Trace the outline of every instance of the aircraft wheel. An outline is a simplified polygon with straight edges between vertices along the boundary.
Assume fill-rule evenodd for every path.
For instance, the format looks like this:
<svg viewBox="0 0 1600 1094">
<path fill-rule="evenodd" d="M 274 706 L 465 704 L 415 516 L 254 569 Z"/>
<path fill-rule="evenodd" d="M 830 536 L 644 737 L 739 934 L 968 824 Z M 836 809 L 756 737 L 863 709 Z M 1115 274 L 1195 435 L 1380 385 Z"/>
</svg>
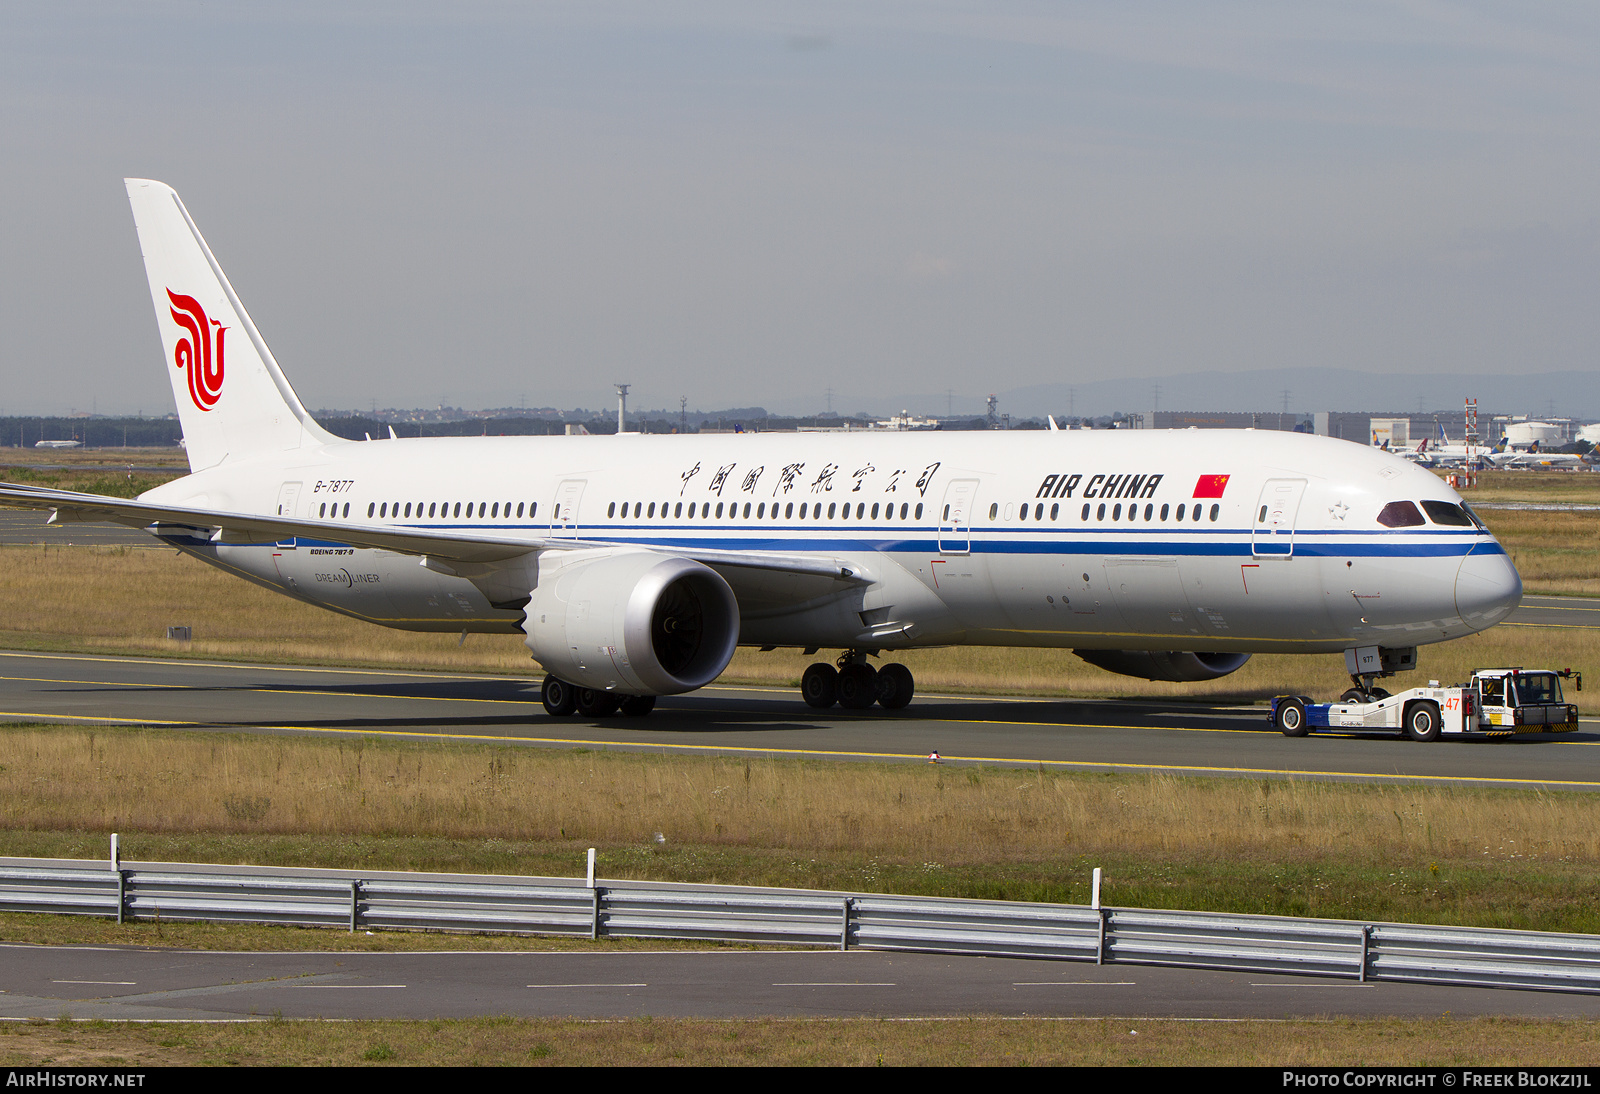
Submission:
<svg viewBox="0 0 1600 1094">
<path fill-rule="evenodd" d="M 1275 718 L 1276 724 L 1282 734 L 1288 737 L 1305 737 L 1309 731 L 1303 701 L 1295 696 L 1280 701 Z"/>
<path fill-rule="evenodd" d="M 815 708 L 824 709 L 831 707 L 838 700 L 839 690 L 839 674 L 834 667 L 825 663 L 815 663 L 808 667 L 802 677 L 801 684 L 802 695 L 808 705 Z"/>
<path fill-rule="evenodd" d="M 841 706 L 847 709 L 858 710 L 869 708 L 877 699 L 876 681 L 877 673 L 870 665 L 855 663 L 843 666 L 838 675 L 838 700 Z"/>
<path fill-rule="evenodd" d="M 1340 702 L 1347 703 L 1363 703 L 1371 701 L 1366 693 L 1357 688 L 1350 688 L 1340 695 Z"/>
<path fill-rule="evenodd" d="M 623 715 L 631 717 L 640 717 L 648 715 L 653 709 L 657 697 L 652 695 L 643 696 L 627 696 L 620 701 L 620 710 Z"/>
<path fill-rule="evenodd" d="M 577 689 L 568 683 L 553 676 L 546 676 L 543 682 L 541 693 L 542 702 L 548 714 L 557 717 L 569 716 L 577 710 Z"/>
<path fill-rule="evenodd" d="M 901 664 L 892 663 L 878 670 L 876 677 L 876 699 L 880 706 L 886 709 L 896 710 L 904 708 L 912 699 L 914 692 L 914 677 L 910 670 Z"/>
<path fill-rule="evenodd" d="M 1407 734 L 1411 739 L 1421 742 L 1431 742 L 1437 740 L 1441 733 L 1440 715 L 1437 706 L 1431 702 L 1423 701 L 1410 705 L 1405 714 L 1405 726 Z"/>
<path fill-rule="evenodd" d="M 620 705 L 620 698 L 615 694 L 599 689 L 579 688 L 576 692 L 576 710 L 585 717 L 606 717 L 616 712 Z"/>
</svg>

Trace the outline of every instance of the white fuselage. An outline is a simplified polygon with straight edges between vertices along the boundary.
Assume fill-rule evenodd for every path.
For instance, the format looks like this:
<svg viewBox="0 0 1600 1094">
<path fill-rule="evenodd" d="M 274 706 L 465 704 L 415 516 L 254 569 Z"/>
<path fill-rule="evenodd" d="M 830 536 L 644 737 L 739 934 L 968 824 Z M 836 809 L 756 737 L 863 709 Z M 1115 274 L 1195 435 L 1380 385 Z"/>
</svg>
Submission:
<svg viewBox="0 0 1600 1094">
<path fill-rule="evenodd" d="M 770 552 L 841 560 L 863 577 L 848 586 L 809 575 L 720 567 L 739 600 L 741 644 L 892 649 L 963 643 L 1108 649 L 1321 652 L 1361 645 L 1410 646 L 1465 636 L 1503 620 L 1520 600 L 1521 581 L 1498 543 L 1478 526 L 1384 527 L 1376 517 L 1392 501 L 1462 501 L 1438 477 L 1390 454 L 1340 440 L 1272 432 L 1191 430 L 474 438 L 398 439 L 328 444 L 228 462 L 151 490 L 143 499 L 179 506 L 525 540 L 552 537 L 660 551 Z M 174 535 L 172 542 L 222 567 L 310 602 L 383 625 L 421 630 L 515 632 L 540 568 L 536 561 L 475 570 L 395 553 L 309 539 L 230 544 Z"/>
</svg>

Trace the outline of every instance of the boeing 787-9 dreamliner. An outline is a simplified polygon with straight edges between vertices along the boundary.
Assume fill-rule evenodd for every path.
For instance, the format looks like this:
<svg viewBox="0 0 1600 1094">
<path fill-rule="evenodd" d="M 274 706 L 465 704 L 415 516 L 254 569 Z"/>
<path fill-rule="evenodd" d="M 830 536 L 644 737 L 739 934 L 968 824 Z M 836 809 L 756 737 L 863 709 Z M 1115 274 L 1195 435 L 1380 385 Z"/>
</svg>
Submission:
<svg viewBox="0 0 1600 1094">
<path fill-rule="evenodd" d="M 903 708 L 915 684 L 904 665 L 869 663 L 905 649 L 962 644 L 1067 648 L 1112 673 L 1191 682 L 1233 673 L 1256 651 L 1311 654 L 1379 647 L 1387 663 L 1408 664 L 1416 646 L 1470 635 L 1506 618 L 1520 601 L 1521 581 L 1505 552 L 1454 490 L 1397 456 L 1342 440 L 1273 431 L 1046 431 L 427 438 L 344 441 L 321 428 L 304 407 L 173 189 L 156 181 L 129 179 L 127 185 L 192 473 L 129 500 L 22 486 L 0 486 L 0 503 L 51 510 L 51 520 L 130 523 L 188 554 L 288 596 L 382 626 L 424 631 L 520 633 L 544 672 L 543 700 L 551 715 L 647 714 L 658 696 L 692 691 L 718 678 L 739 646 L 839 651 L 806 670 L 801 693 L 812 706 Z"/>
</svg>

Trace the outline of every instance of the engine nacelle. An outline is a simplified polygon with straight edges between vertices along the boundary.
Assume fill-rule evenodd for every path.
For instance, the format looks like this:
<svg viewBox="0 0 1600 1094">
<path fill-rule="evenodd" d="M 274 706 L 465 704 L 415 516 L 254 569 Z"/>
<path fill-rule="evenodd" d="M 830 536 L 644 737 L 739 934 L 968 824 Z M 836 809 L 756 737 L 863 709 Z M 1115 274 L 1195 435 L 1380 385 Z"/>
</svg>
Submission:
<svg viewBox="0 0 1600 1094">
<path fill-rule="evenodd" d="M 737 645 L 740 626 L 738 605 L 728 583 L 714 570 L 691 560 L 648 551 L 600 551 L 546 552 L 540 559 L 538 586 L 532 590 L 523 625 L 532 655 L 550 674 L 578 686 L 636 696 L 684 693 L 712 682 L 725 669 Z"/>
<path fill-rule="evenodd" d="M 1073 650 L 1077 656 L 1091 664 L 1114 673 L 1152 680 L 1179 682 L 1194 682 L 1216 679 L 1237 671 L 1248 661 L 1250 655 L 1243 653 L 1202 653 L 1173 651 L 1110 650 Z"/>
</svg>

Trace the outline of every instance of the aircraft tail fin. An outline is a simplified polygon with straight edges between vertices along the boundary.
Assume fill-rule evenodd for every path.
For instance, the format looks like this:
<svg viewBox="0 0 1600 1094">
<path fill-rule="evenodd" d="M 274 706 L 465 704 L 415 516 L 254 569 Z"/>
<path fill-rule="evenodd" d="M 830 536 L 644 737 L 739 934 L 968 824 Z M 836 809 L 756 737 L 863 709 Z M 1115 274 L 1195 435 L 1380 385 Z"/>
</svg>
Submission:
<svg viewBox="0 0 1600 1094">
<path fill-rule="evenodd" d="M 152 180 L 125 179 L 191 468 L 200 471 L 226 460 L 338 441 L 314 421 L 294 392 L 173 188 Z"/>
</svg>

